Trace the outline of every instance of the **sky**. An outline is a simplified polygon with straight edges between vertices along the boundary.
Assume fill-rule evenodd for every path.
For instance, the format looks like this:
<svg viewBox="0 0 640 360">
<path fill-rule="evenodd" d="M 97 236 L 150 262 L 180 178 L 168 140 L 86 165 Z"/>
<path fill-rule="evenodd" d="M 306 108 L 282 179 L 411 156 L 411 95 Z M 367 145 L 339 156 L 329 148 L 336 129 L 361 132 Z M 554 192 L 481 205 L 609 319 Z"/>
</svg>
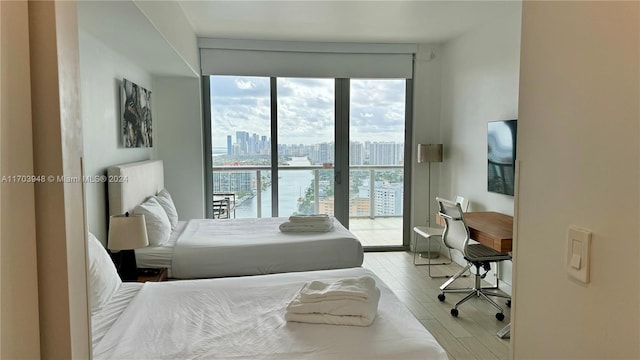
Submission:
<svg viewBox="0 0 640 360">
<path fill-rule="evenodd" d="M 277 78 L 278 106 L 278 139 L 281 144 L 314 144 L 334 141 L 334 79 Z M 226 147 L 226 136 L 231 135 L 235 143 L 235 131 L 245 131 L 270 137 L 270 78 L 263 77 L 214 76 L 211 82 L 212 131 L 214 147 Z M 350 133 L 352 141 L 388 141 L 403 142 L 404 132 L 405 90 L 405 80 L 379 80 L 351 80 L 351 124 Z"/>
</svg>

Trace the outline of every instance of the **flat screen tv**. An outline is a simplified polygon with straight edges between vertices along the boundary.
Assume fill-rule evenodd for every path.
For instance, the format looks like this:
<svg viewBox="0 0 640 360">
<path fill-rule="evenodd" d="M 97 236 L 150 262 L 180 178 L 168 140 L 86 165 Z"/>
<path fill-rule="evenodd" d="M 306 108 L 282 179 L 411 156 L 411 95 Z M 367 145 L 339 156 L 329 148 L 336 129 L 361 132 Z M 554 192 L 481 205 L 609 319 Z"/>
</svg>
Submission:
<svg viewBox="0 0 640 360">
<path fill-rule="evenodd" d="M 487 183 L 489 192 L 499 193 L 514 196 L 514 190 L 516 148 L 517 120 L 504 120 L 502 121 L 494 121 L 488 122 L 487 138 L 488 150 L 488 154 Z"/>
</svg>

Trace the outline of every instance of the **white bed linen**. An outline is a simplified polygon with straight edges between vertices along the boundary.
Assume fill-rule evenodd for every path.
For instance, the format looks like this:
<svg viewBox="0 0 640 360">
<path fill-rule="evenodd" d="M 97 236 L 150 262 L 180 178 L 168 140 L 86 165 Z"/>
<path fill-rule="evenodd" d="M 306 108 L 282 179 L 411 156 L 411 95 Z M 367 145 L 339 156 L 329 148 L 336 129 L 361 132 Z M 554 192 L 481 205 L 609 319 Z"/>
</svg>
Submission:
<svg viewBox="0 0 640 360">
<path fill-rule="evenodd" d="M 162 245 L 154 246 L 150 246 L 135 250 L 137 267 L 140 268 L 169 268 L 168 276 L 172 277 L 171 269 L 174 249 L 177 240 L 186 226 L 188 221 L 179 221 L 176 227 L 172 232 L 168 241 Z"/>
<path fill-rule="evenodd" d="M 92 343 L 94 348 L 127 307 L 130 302 L 137 294 L 144 284 L 141 283 L 128 282 L 130 283 L 123 283 L 109 301 L 107 306 L 101 308 L 99 312 L 92 314 Z"/>
<path fill-rule="evenodd" d="M 288 218 L 261 218 L 259 219 L 222 219 L 218 220 L 202 219 L 190 220 L 177 240 L 173 253 L 172 277 L 185 279 L 251 275 L 302 271 L 347 268 L 361 266 L 363 259 L 363 248 L 357 237 L 334 219 L 334 230 L 329 232 L 307 233 L 282 233 L 278 226 Z"/>
<path fill-rule="evenodd" d="M 381 280 L 367 269 L 357 268 L 234 278 L 177 281 L 157 283 L 147 282 L 119 318 L 94 348 L 95 359 L 342 359 L 447 359 L 446 352 Z M 364 327 L 286 322 L 284 316 L 287 304 L 301 288 L 305 281 L 363 276 L 374 276 L 381 293 L 377 317 L 371 326 Z"/>
</svg>

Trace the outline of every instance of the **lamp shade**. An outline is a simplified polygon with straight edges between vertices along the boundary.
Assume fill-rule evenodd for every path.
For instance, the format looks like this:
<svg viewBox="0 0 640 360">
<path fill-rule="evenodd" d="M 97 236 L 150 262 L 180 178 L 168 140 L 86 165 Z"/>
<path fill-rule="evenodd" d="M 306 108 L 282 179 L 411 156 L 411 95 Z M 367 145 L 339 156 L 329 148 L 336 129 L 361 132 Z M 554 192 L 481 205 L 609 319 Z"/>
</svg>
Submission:
<svg viewBox="0 0 640 360">
<path fill-rule="evenodd" d="M 420 163 L 443 162 L 443 144 L 418 144 L 417 155 L 417 162 Z"/>
<path fill-rule="evenodd" d="M 118 215 L 110 217 L 108 240 L 108 248 L 111 250 L 130 250 L 145 247 L 149 245 L 144 215 L 130 215 L 132 216 L 126 215 Z"/>
</svg>

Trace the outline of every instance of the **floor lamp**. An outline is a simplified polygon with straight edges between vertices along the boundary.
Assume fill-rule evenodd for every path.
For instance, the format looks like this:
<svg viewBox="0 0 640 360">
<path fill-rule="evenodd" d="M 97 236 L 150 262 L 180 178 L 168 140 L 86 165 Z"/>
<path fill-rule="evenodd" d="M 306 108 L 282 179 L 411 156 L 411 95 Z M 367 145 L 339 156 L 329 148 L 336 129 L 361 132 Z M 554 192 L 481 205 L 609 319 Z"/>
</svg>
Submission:
<svg viewBox="0 0 640 360">
<path fill-rule="evenodd" d="M 417 155 L 417 163 L 428 163 L 428 168 L 429 172 L 428 177 L 428 208 L 427 227 L 431 227 L 431 199 L 432 199 L 430 190 L 431 176 L 431 171 L 430 167 L 431 163 L 436 162 L 443 162 L 443 144 L 418 144 Z"/>
</svg>

